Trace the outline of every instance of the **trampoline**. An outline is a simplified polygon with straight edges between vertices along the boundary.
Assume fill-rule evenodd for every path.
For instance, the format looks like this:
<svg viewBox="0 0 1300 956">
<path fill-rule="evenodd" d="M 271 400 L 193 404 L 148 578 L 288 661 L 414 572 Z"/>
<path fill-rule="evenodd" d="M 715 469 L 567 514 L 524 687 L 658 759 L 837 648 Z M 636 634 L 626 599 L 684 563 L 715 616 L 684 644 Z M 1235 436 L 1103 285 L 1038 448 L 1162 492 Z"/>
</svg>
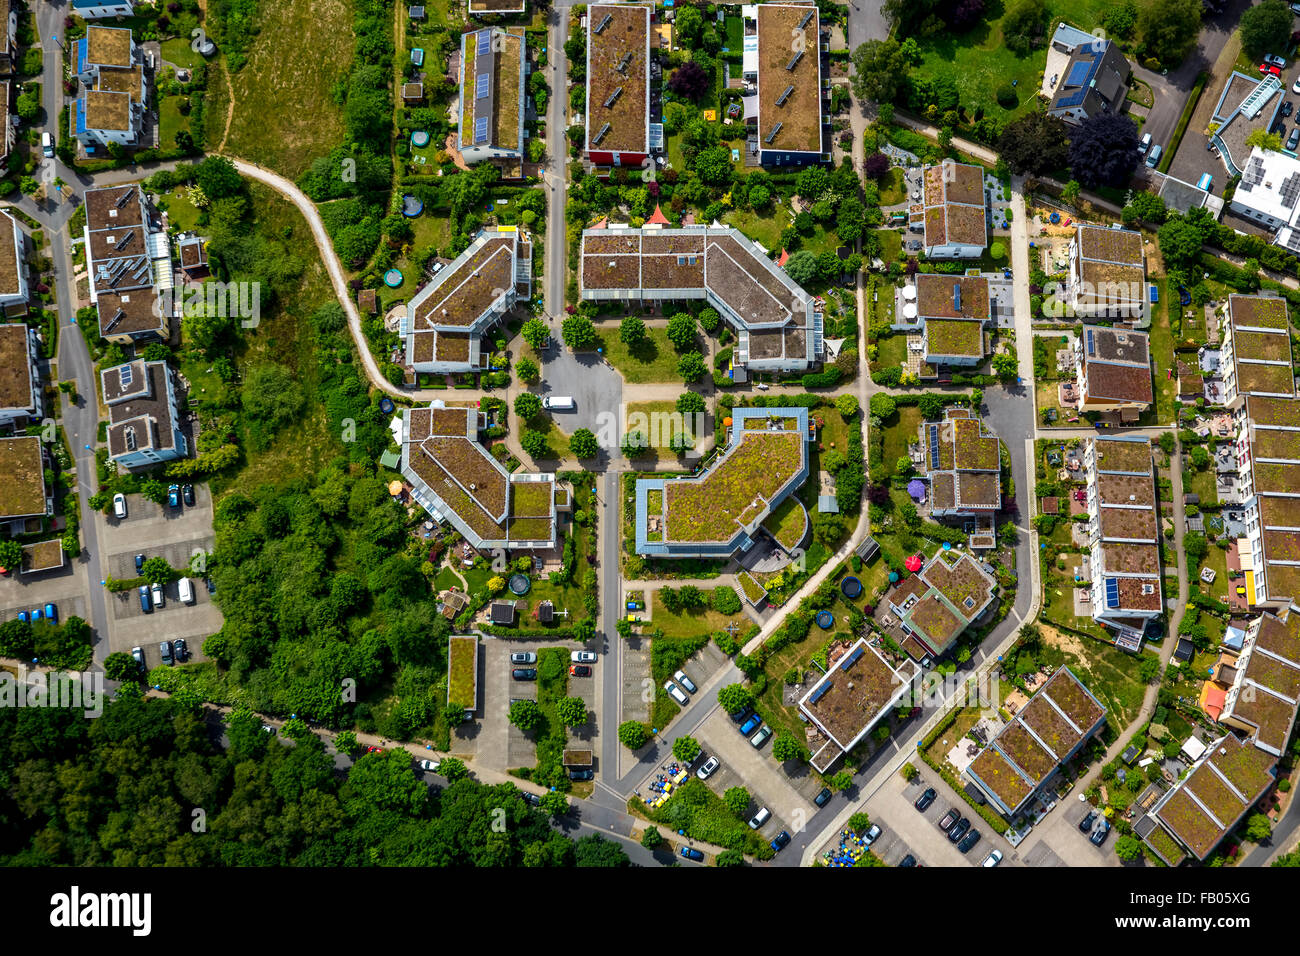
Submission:
<svg viewBox="0 0 1300 956">
<path fill-rule="evenodd" d="M 527 594 L 532 586 L 530 580 L 525 574 L 516 573 L 511 576 L 508 583 L 509 590 L 516 595 L 521 596 Z"/>
<path fill-rule="evenodd" d="M 430 141 L 430 134 L 426 131 L 413 131 L 411 134 L 411 145 L 417 148 L 422 148 L 428 145 Z"/>
<path fill-rule="evenodd" d="M 395 406 L 391 399 L 385 397 L 380 400 L 380 409 L 383 414 L 391 414 L 394 410 Z"/>
<path fill-rule="evenodd" d="M 824 630 L 829 630 L 833 624 L 833 616 L 830 611 L 824 610 L 818 613 L 816 617 L 816 622 L 819 627 Z"/>
<path fill-rule="evenodd" d="M 410 194 L 404 194 L 402 211 L 404 216 L 410 218 L 414 218 L 420 215 L 423 209 L 423 202 L 416 197 Z"/>
<path fill-rule="evenodd" d="M 422 67 L 424 60 L 424 50 L 421 48 L 413 48 L 410 53 L 410 61 L 417 67 Z"/>
<path fill-rule="evenodd" d="M 841 581 L 841 590 L 845 597 L 852 599 L 856 599 L 862 592 L 863 588 L 860 580 L 855 576 L 849 576 Z"/>
<path fill-rule="evenodd" d="M 391 288 L 396 288 L 403 284 L 404 278 L 400 270 L 394 268 L 386 271 L 384 278 L 385 285 Z"/>
</svg>

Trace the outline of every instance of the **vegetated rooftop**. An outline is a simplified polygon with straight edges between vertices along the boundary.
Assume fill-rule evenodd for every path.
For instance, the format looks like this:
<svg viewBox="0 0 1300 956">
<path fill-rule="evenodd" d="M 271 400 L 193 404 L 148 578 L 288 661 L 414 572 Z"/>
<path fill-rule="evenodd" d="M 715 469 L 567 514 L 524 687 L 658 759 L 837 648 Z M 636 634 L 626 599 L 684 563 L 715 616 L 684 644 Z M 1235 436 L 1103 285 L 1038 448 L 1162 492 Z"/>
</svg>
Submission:
<svg viewBox="0 0 1300 956">
<path fill-rule="evenodd" d="M 0 409 L 23 409 L 31 407 L 33 388 L 28 328 L 24 323 L 0 323 Z M 5 244 L 0 239 L 0 249 Z"/>
<path fill-rule="evenodd" d="M 881 715 L 902 687 L 904 678 L 889 665 L 875 648 L 863 639 L 857 642 L 801 700 L 800 705 L 842 748 L 849 748 L 863 731 Z"/>
<path fill-rule="evenodd" d="M 0 519 L 39 515 L 46 512 L 46 496 L 40 436 L 20 436 L 9 438 L 0 438 Z"/>
<path fill-rule="evenodd" d="M 738 520 L 757 498 L 768 501 L 796 475 L 803 463 L 805 437 L 794 431 L 745 431 L 740 443 L 728 451 L 723 459 L 702 478 L 672 480 L 667 485 L 666 540 L 676 542 L 728 542 L 741 530 Z"/>
<path fill-rule="evenodd" d="M 477 708 L 477 670 L 478 642 L 476 638 L 471 636 L 453 636 L 449 639 L 448 703 L 455 703 L 472 710 Z"/>
<path fill-rule="evenodd" d="M 982 356 L 984 352 L 984 334 L 980 323 L 972 321 L 931 319 L 926 322 L 925 331 L 928 354 L 936 356 Z"/>
<path fill-rule="evenodd" d="M 587 82 L 587 151 L 647 153 L 649 149 L 648 136 L 648 57 L 650 26 L 650 10 L 647 6 L 623 4 L 613 5 L 596 4 L 588 7 Z M 607 15 L 610 19 L 608 25 L 599 30 Z M 610 129 L 600 135 L 606 123 Z"/>
<path fill-rule="evenodd" d="M 1179 783 L 1154 813 L 1188 848 L 1202 861 L 1274 782 L 1273 770 L 1275 757 L 1229 734 L 1214 746 L 1196 769 Z M 1231 791 L 1223 784 L 1225 779 L 1233 786 Z M 1237 794 L 1244 795 L 1244 802 Z"/>
<path fill-rule="evenodd" d="M 758 5 L 758 132 L 761 149 L 818 153 L 822 151 L 821 88 L 819 14 L 815 6 L 772 3 Z M 778 121 L 781 127 L 768 143 L 768 138 Z M 801 30 L 800 24 L 809 13 L 813 15 Z"/>
</svg>

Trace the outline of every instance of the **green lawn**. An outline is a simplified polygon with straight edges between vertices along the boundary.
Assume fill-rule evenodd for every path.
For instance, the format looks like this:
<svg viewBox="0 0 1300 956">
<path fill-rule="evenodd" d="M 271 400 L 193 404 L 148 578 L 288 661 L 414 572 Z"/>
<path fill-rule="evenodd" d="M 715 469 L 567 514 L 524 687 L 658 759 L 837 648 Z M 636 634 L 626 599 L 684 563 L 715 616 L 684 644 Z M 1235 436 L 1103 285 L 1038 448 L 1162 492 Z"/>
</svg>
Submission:
<svg viewBox="0 0 1300 956">
<path fill-rule="evenodd" d="M 907 358 L 907 342 L 905 333 L 897 333 L 878 339 L 875 343 L 879 349 L 873 368 L 882 369 L 902 366 Z"/>
<path fill-rule="evenodd" d="M 1046 42 L 1023 58 L 1013 53 L 1004 45 L 1000 16 L 995 20 L 984 22 L 967 32 L 959 34 L 941 31 L 932 36 L 915 38 L 923 55 L 922 63 L 914 69 L 914 75 L 937 81 L 950 79 L 959 91 L 961 105 L 970 114 L 981 108 L 987 116 L 1003 121 L 1030 111 L 1042 82 L 1046 59 Z M 1112 0 L 1046 0 L 1050 23 L 1061 17 L 1088 33 L 1097 25 L 1103 12 L 1113 5 Z M 998 104 L 995 94 L 999 86 L 1017 81 L 1018 105 L 1009 110 Z M 1005 13 L 1006 6 L 1000 4 L 996 9 Z"/>
<path fill-rule="evenodd" d="M 191 231 L 196 230 L 200 214 L 199 210 L 190 202 L 186 194 L 186 187 L 180 186 L 160 195 L 158 201 L 160 208 L 168 213 L 170 223 L 176 226 L 182 231 Z"/>
<path fill-rule="evenodd" d="M 181 114 L 180 105 L 184 98 L 180 96 L 168 96 L 161 99 L 158 105 L 159 127 L 159 142 L 165 148 L 169 148 L 175 145 L 176 135 L 183 130 L 188 132 L 190 128 L 189 117 Z"/>
<path fill-rule="evenodd" d="M 186 69 L 195 69 L 203 62 L 203 57 L 191 48 L 191 39 L 187 36 L 172 38 L 161 43 L 161 56 L 164 61 Z"/>
<path fill-rule="evenodd" d="M 664 401 L 631 403 L 626 406 L 627 419 L 624 424 L 625 431 L 637 430 L 641 432 L 650 443 L 638 456 L 638 460 L 676 461 L 678 455 L 669 448 L 669 442 L 680 426 L 690 425 L 676 412 L 675 401 Z M 703 433 L 695 435 L 697 448 L 709 434 L 706 429 Z"/>
<path fill-rule="evenodd" d="M 772 252 L 779 252 L 781 248 L 781 233 L 791 222 L 789 210 L 784 206 L 774 206 L 769 213 L 761 214 L 750 211 L 732 210 L 723 217 L 723 222 L 734 227 Z"/>
<path fill-rule="evenodd" d="M 882 207 L 900 204 L 906 199 L 906 190 L 903 170 L 898 167 L 892 167 L 879 183 L 879 200 Z"/>
<path fill-rule="evenodd" d="M 1127 726 L 1137 714 L 1145 693 L 1145 686 L 1137 676 L 1139 660 L 1134 656 L 1116 648 L 1113 644 L 1071 636 L 1061 648 L 1065 656 L 1065 662 L 1079 679 L 1108 709 L 1108 719 L 1117 729 Z"/>
<path fill-rule="evenodd" d="M 1154 365 L 1154 382 L 1156 402 L 1156 421 L 1160 424 L 1173 424 L 1177 419 L 1177 379 L 1168 377 L 1168 370 L 1174 366 L 1174 339 L 1168 315 L 1168 290 L 1164 276 L 1151 278 L 1158 288 L 1159 304 L 1153 313 L 1151 326 L 1148 330 L 1150 337 L 1149 346 Z"/>
<path fill-rule="evenodd" d="M 657 590 L 652 596 L 650 608 L 651 612 L 650 629 L 660 629 L 666 638 L 678 638 L 693 637 L 723 630 L 731 623 L 735 622 L 741 629 L 738 633 L 744 633 L 748 628 L 750 622 L 743 612 L 733 615 L 723 615 L 709 608 L 686 611 L 676 614 L 669 613 L 664 606 Z"/>
<path fill-rule="evenodd" d="M 680 377 L 676 371 L 680 355 L 667 338 L 666 329 L 662 327 L 647 327 L 647 340 L 633 351 L 620 340 L 617 324 L 612 324 L 597 333 L 598 347 L 603 347 L 605 357 L 619 370 L 628 383 L 680 383 Z"/>
<path fill-rule="evenodd" d="M 1198 470 L 1190 466 L 1183 474 L 1183 488 L 1184 494 L 1195 494 L 1199 496 L 1201 507 L 1218 505 L 1214 468 L 1208 467 L 1203 470 Z"/>
<path fill-rule="evenodd" d="M 885 424 L 883 439 L 883 461 L 892 473 L 899 458 L 908 455 L 908 443 L 917 440 L 919 426 L 922 420 L 920 409 L 915 406 L 902 406 L 896 410 L 895 419 Z"/>
</svg>

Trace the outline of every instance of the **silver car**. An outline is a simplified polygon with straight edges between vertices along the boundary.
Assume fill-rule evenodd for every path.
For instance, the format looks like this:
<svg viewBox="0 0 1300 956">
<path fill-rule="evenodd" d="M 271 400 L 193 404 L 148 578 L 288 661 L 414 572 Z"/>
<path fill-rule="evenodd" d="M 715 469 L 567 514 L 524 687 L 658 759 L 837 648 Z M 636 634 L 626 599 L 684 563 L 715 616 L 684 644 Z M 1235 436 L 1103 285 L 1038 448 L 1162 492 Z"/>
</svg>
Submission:
<svg viewBox="0 0 1300 956">
<path fill-rule="evenodd" d="M 533 664 L 537 662 L 538 658 L 536 652 L 515 652 L 510 654 L 510 664 Z"/>
<path fill-rule="evenodd" d="M 680 705 L 685 706 L 689 703 L 689 699 L 677 685 L 670 680 L 664 684 L 664 690 Z"/>
<path fill-rule="evenodd" d="M 698 778 L 702 780 L 706 779 L 714 773 L 720 765 L 720 760 L 715 756 L 707 758 L 708 759 L 696 772 Z"/>
<path fill-rule="evenodd" d="M 697 687 L 685 674 L 682 670 L 677 670 L 673 676 L 676 681 L 689 693 L 693 694 L 697 692 Z"/>
</svg>

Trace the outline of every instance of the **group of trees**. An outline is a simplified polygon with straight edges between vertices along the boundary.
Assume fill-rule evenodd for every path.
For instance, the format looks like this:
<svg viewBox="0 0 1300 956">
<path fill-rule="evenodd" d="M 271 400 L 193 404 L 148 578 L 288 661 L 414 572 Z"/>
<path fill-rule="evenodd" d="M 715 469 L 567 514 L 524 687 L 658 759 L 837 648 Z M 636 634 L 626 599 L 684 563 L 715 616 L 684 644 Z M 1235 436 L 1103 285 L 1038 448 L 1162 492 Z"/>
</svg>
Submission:
<svg viewBox="0 0 1300 956">
<path fill-rule="evenodd" d="M 551 826 L 546 815 L 527 805 L 513 784 L 486 786 L 462 776 L 443 790 L 417 780 L 409 754 L 402 750 L 362 754 L 344 775 L 335 774 L 333 759 L 318 736 L 302 729 L 289 747 L 263 732 L 260 718 L 248 711 L 234 711 L 227 720 L 228 750 L 214 744 L 196 700 L 149 698 L 126 692 L 96 720 L 87 721 L 77 712 L 58 708 L 0 709 L 0 861 L 16 866 L 556 866 L 627 866 L 627 857 L 618 844 L 593 835 L 574 842 Z M 203 827 L 192 825 L 201 811 Z"/>
</svg>

